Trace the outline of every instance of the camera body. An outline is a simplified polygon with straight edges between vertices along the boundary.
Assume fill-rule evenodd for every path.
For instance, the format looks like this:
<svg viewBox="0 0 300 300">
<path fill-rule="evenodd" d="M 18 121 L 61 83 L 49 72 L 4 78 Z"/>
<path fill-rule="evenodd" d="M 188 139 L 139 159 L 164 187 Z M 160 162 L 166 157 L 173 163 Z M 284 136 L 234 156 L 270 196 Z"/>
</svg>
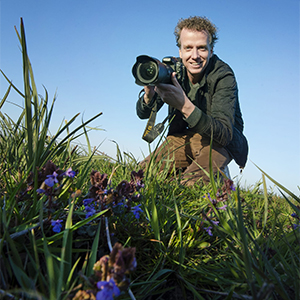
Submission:
<svg viewBox="0 0 300 300">
<path fill-rule="evenodd" d="M 135 78 L 135 84 L 142 86 L 154 86 L 160 83 L 164 83 L 171 84 L 171 75 L 175 70 L 177 79 L 182 77 L 183 71 L 182 73 L 183 66 L 180 59 L 175 57 L 169 56 L 163 58 L 162 62 L 155 58 L 146 55 L 142 55 L 137 57 L 136 62 L 132 69 L 132 73 Z"/>
</svg>

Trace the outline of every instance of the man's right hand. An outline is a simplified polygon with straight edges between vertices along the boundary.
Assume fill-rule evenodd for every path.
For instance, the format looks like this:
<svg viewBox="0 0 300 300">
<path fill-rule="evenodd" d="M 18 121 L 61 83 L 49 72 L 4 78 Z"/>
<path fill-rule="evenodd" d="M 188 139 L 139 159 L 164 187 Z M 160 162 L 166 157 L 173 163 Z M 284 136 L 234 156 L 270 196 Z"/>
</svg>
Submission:
<svg viewBox="0 0 300 300">
<path fill-rule="evenodd" d="M 144 92 L 145 90 L 144 98 L 144 102 L 147 104 L 149 104 L 154 96 L 155 92 L 154 90 L 154 86 L 144 86 Z"/>
</svg>

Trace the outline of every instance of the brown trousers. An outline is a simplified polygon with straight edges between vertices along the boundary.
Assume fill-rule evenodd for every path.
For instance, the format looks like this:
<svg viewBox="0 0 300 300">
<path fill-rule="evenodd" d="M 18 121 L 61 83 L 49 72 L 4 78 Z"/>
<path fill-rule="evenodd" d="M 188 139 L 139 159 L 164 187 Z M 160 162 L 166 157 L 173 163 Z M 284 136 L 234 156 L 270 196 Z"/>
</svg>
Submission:
<svg viewBox="0 0 300 300">
<path fill-rule="evenodd" d="M 168 136 L 165 142 L 160 147 L 156 149 L 155 153 L 148 156 L 141 163 L 142 166 L 149 164 L 151 157 L 155 154 L 155 162 L 162 162 L 161 169 L 162 171 L 165 167 L 167 162 L 173 162 L 169 165 L 169 171 L 171 171 L 174 166 L 177 170 L 181 169 L 183 173 L 182 183 L 189 186 L 192 185 L 201 178 L 202 178 L 205 183 L 209 183 L 210 179 L 203 170 L 209 172 L 210 139 L 199 134 L 187 131 L 182 134 L 177 134 Z M 212 148 L 212 163 L 213 173 L 217 175 L 218 169 L 223 170 L 228 165 L 231 160 L 231 158 L 227 150 L 216 143 L 213 143 Z"/>
</svg>

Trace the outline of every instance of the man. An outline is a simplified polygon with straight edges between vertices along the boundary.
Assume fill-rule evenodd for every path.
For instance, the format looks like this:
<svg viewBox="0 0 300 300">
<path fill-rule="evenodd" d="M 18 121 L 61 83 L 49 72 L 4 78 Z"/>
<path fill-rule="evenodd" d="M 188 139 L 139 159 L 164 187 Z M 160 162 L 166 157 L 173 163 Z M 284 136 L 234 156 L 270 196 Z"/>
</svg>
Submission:
<svg viewBox="0 0 300 300">
<path fill-rule="evenodd" d="M 244 127 L 238 97 L 238 90 L 235 76 L 230 67 L 216 56 L 213 51 L 217 36 L 217 29 L 206 17 L 191 17 L 179 20 L 175 30 L 176 40 L 184 70 L 185 78 L 179 83 L 174 72 L 171 79 L 173 84 L 157 84 L 157 86 L 144 86 L 144 93 L 137 102 L 137 115 L 142 119 L 148 118 L 155 101 L 159 110 L 164 103 L 168 103 L 170 113 L 175 110 L 175 115 L 172 119 L 166 141 L 156 151 L 158 161 L 168 160 L 173 157 L 176 168 L 181 168 L 183 172 L 183 181 L 188 185 L 192 185 L 201 178 L 207 183 L 209 179 L 206 175 L 205 171 L 209 172 L 210 141 L 213 136 L 212 153 L 212 165 L 214 174 L 225 168 L 233 158 L 242 169 L 246 164 L 248 152 L 248 146 L 247 141 L 242 132 Z M 151 156 L 148 156 L 143 163 L 149 162 Z"/>
</svg>

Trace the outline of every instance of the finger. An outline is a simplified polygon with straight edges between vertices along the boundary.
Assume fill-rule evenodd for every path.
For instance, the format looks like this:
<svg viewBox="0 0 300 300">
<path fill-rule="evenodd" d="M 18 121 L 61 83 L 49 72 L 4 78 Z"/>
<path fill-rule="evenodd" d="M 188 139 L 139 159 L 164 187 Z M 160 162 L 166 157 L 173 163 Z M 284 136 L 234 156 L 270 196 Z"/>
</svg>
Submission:
<svg viewBox="0 0 300 300">
<path fill-rule="evenodd" d="M 161 92 L 158 86 L 155 86 L 154 90 L 161 98 Z"/>
<path fill-rule="evenodd" d="M 171 80 L 173 84 L 173 85 L 178 86 L 179 85 L 179 81 L 178 83 L 176 76 L 176 72 L 173 72 L 171 76 Z"/>
</svg>

